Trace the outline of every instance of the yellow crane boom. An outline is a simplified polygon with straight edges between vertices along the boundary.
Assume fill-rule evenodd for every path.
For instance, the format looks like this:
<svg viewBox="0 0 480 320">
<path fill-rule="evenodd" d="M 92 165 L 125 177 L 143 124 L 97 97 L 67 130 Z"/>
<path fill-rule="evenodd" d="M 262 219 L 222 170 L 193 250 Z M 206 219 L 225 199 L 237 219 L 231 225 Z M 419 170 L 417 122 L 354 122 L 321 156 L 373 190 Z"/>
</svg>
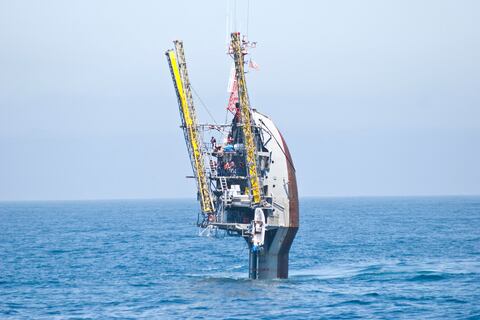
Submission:
<svg viewBox="0 0 480 320">
<path fill-rule="evenodd" d="M 192 166 L 193 171 L 197 181 L 198 190 L 202 212 L 209 214 L 214 213 L 214 207 L 213 200 L 207 180 L 204 158 L 202 151 L 203 142 L 198 131 L 198 124 L 196 119 L 196 115 L 192 97 L 182 42 L 180 41 L 174 41 L 175 46 L 175 50 L 168 50 L 166 54 L 170 69 L 178 100 L 183 130 Z"/>
<path fill-rule="evenodd" d="M 256 146 L 254 138 L 254 132 L 253 123 L 251 118 L 251 114 L 249 98 L 247 90 L 244 69 L 244 55 L 240 35 L 237 31 L 231 34 L 231 44 L 234 57 L 238 90 L 240 109 L 240 113 L 243 124 L 242 128 L 244 133 L 246 154 L 246 163 L 252 197 L 252 204 L 258 204 L 261 200 L 260 185 L 257 167 L 257 157 Z"/>
</svg>

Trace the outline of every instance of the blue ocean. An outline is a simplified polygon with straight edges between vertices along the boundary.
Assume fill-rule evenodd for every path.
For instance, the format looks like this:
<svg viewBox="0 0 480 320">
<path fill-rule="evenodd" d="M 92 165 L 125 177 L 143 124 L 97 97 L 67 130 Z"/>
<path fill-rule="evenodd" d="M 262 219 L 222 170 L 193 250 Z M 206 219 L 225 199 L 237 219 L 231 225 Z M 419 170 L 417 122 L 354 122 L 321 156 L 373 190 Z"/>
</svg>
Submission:
<svg viewBox="0 0 480 320">
<path fill-rule="evenodd" d="M 361 198 L 301 198 L 301 227 L 290 252 L 290 278 L 286 280 L 248 280 L 248 248 L 242 238 L 200 237 L 196 225 L 198 205 L 194 200 L 163 200 L 52 202 L 0 202 L 0 319 L 213 319 L 364 319 L 480 319 L 480 197 L 417 197 Z"/>
</svg>

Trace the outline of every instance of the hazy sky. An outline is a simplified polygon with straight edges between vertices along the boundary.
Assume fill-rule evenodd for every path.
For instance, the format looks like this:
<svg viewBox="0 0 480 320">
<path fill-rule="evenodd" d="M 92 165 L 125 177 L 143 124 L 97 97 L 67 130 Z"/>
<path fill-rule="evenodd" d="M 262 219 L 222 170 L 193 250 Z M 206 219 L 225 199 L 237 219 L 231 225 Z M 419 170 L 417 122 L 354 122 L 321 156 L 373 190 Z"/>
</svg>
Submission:
<svg viewBox="0 0 480 320">
<path fill-rule="evenodd" d="M 283 132 L 293 154 L 301 196 L 413 195 L 480 194 L 480 2 L 455 0 L 373 1 L 270 1 L 250 0 L 249 37 L 259 43 L 252 55 L 262 70 L 248 75 L 251 104 L 270 116 Z M 194 181 L 185 179 L 191 171 L 179 122 L 177 103 L 164 53 L 176 38 L 183 38 L 193 86 L 218 120 L 225 119 L 226 90 L 231 60 L 225 53 L 227 1 L 42 1 L 0 0 L 0 200 L 195 197 Z M 238 0 L 238 28 L 246 32 L 246 1 Z M 203 112 L 199 115 L 205 121 L 209 120 Z"/>
</svg>

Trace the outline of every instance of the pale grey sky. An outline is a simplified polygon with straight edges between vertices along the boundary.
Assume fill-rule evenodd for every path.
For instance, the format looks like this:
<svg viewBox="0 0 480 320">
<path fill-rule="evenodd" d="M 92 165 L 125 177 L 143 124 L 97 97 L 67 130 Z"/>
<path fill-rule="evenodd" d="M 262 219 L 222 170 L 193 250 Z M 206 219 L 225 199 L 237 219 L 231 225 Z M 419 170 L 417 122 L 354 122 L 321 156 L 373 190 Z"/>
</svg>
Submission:
<svg viewBox="0 0 480 320">
<path fill-rule="evenodd" d="M 289 144 L 297 170 L 300 195 L 305 196 L 411 195 L 480 194 L 480 2 L 431 0 L 413 1 L 268 1 L 250 0 L 249 37 L 259 45 L 252 55 L 262 70 L 248 75 L 251 103 L 276 121 Z M 45 1 L 0 0 L 0 200 L 195 197 L 194 181 L 183 178 L 191 172 L 179 122 L 177 103 L 164 55 L 174 38 L 183 39 L 193 85 L 218 120 L 225 119 L 226 87 L 231 62 L 225 51 L 227 1 Z M 239 7 L 238 24 L 241 32 L 246 30 L 246 0 L 237 0 Z M 201 118 L 209 120 L 202 111 Z"/>
</svg>

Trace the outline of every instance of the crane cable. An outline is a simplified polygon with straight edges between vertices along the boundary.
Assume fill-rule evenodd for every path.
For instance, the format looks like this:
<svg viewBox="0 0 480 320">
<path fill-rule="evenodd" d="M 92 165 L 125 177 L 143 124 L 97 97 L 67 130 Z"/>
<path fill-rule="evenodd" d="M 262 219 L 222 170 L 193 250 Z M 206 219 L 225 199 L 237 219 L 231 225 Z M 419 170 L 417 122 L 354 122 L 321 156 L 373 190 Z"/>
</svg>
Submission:
<svg viewBox="0 0 480 320">
<path fill-rule="evenodd" d="M 196 97 L 197 97 L 201 104 L 204 108 L 210 117 L 217 126 L 218 124 L 217 122 L 211 113 L 206 105 L 200 97 L 199 95 L 194 88 L 193 85 L 190 84 L 190 86 Z"/>
</svg>

